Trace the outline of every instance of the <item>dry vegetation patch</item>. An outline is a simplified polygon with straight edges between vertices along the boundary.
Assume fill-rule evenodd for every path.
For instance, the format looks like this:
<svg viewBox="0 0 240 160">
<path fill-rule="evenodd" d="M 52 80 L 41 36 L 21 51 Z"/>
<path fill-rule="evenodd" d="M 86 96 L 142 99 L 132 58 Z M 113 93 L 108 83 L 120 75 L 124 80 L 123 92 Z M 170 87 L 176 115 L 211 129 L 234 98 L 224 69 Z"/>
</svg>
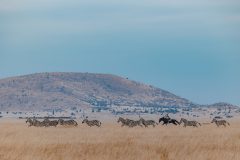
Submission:
<svg viewBox="0 0 240 160">
<path fill-rule="evenodd" d="M 22 121 L 0 121 L 0 159 L 3 160 L 73 160 L 93 160 L 97 159 L 102 160 L 127 160 L 160 160 L 208 160 L 214 160 L 216 159 L 221 160 L 232 159 L 240 160 L 240 132 L 239 123 L 236 123 L 226 128 L 218 128 L 214 125 L 209 125 L 197 128 L 184 128 L 180 126 L 161 126 L 145 128 L 129 128 L 121 127 L 116 123 L 110 124 L 105 124 L 100 128 L 91 128 L 81 125 L 76 128 L 55 127 L 49 128 L 39 128 L 29 127 Z"/>
</svg>

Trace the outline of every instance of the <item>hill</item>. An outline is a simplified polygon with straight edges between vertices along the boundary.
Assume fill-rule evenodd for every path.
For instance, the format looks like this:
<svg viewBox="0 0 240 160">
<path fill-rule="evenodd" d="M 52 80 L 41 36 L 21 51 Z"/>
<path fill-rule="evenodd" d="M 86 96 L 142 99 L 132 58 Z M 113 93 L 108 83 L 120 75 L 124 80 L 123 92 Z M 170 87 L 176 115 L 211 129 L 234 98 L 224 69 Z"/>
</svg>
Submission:
<svg viewBox="0 0 240 160">
<path fill-rule="evenodd" d="M 118 76 L 107 74 L 79 73 L 39 73 L 35 74 L 13 77 L 0 80 L 0 110 L 33 110 L 56 109 L 65 109 L 75 107 L 83 108 L 94 107 L 128 106 L 162 107 L 194 107 L 199 106 L 186 99 L 182 98 L 164 90 L 148 85 L 126 79 Z"/>
</svg>

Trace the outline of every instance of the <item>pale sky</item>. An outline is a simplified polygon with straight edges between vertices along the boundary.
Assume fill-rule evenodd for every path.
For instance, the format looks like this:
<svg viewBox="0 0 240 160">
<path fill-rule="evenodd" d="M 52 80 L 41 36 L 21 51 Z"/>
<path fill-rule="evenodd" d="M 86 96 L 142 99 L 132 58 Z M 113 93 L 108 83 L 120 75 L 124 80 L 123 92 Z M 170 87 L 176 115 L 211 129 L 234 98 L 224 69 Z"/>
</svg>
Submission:
<svg viewBox="0 0 240 160">
<path fill-rule="evenodd" d="M 74 1 L 56 0 L 0 0 L 0 78 L 39 72 L 78 72 L 111 73 L 156 86 L 197 103 L 206 104 L 222 101 L 240 105 L 240 0 L 203 0 L 199 1 L 191 0 L 142 0 L 123 0 L 119 1 L 107 0 L 78 0 Z"/>
</svg>

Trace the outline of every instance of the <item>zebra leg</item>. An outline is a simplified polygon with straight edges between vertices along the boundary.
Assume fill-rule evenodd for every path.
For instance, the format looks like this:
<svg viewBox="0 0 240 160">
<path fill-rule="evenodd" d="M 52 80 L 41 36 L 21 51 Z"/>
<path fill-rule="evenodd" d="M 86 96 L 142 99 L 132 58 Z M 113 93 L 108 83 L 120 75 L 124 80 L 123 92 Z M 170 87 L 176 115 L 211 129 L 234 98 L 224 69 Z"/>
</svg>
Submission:
<svg viewBox="0 0 240 160">
<path fill-rule="evenodd" d="M 99 128 L 101 125 L 100 121 L 97 125 Z"/>
</svg>

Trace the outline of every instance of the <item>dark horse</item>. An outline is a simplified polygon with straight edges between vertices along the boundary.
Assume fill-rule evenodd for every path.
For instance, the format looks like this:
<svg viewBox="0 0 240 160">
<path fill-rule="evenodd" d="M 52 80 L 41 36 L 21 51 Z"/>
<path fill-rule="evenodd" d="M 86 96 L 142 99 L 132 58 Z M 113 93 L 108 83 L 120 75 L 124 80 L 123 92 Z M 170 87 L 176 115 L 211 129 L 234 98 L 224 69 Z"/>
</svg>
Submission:
<svg viewBox="0 0 240 160">
<path fill-rule="evenodd" d="M 167 125 L 167 124 L 171 123 L 175 125 L 180 125 L 180 124 L 177 120 L 169 118 L 163 117 L 159 119 L 159 123 L 161 123 L 163 120 L 163 125 Z"/>
</svg>

